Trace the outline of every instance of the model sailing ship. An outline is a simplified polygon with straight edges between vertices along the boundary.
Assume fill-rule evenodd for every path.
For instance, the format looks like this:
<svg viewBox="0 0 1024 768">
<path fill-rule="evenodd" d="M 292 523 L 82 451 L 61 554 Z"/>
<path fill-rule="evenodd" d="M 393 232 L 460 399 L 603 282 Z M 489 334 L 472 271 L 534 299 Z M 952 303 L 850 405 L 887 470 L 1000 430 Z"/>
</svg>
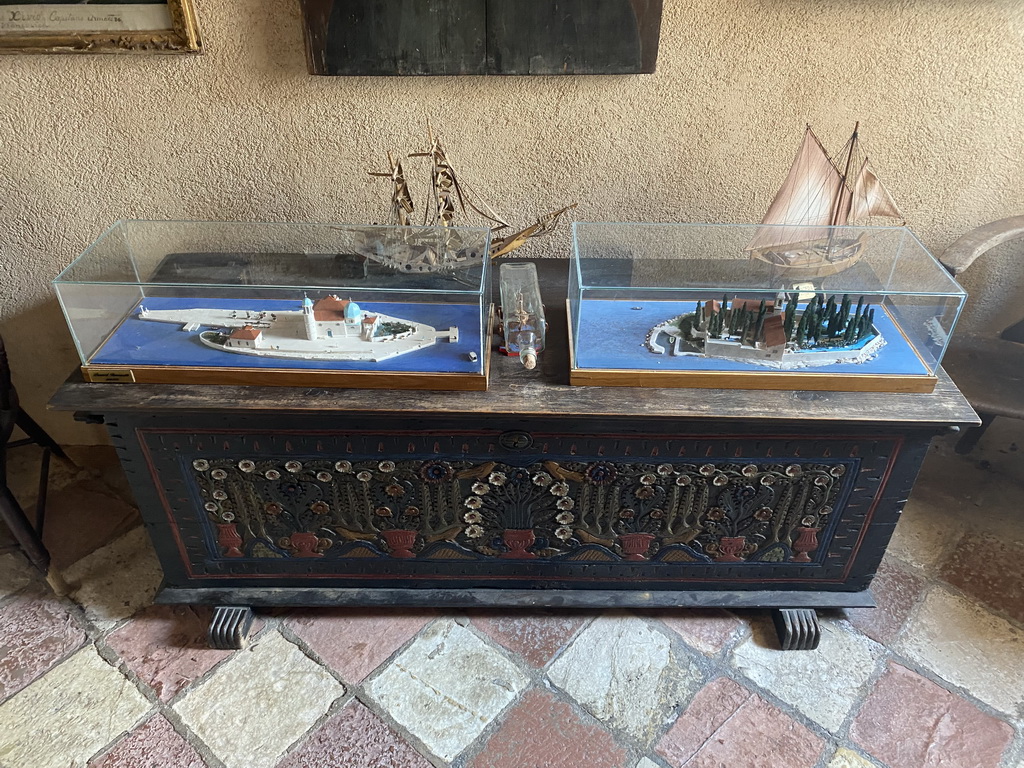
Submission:
<svg viewBox="0 0 1024 768">
<path fill-rule="evenodd" d="M 547 234 L 553 231 L 562 215 L 576 207 L 575 203 L 539 217 L 536 222 L 524 228 L 508 233 L 512 226 L 478 197 L 476 204 L 467 194 L 470 190 L 467 184 L 459 179 L 439 138 L 428 123 L 429 149 L 407 155 L 428 158 L 431 164 L 429 201 L 424 214 L 423 226 L 442 229 L 413 228 L 412 222 L 415 206 L 401 159 L 388 152 L 389 171 L 371 172 L 372 176 L 390 178 L 393 188 L 391 204 L 391 225 L 411 228 L 401 234 L 404 240 L 400 248 L 370 240 L 359 249 L 362 255 L 403 272 L 441 272 L 464 268 L 480 262 L 484 255 L 474 250 L 451 247 L 455 240 L 443 232 L 454 225 L 457 214 L 466 215 L 469 209 L 490 223 L 492 234 L 488 257 L 492 259 L 508 254 L 525 244 L 529 239 Z"/>
<path fill-rule="evenodd" d="M 649 333 L 646 342 L 648 349 L 656 354 L 693 355 L 741 361 L 786 370 L 846 363 L 862 363 L 874 357 L 886 342 L 874 325 L 875 310 L 860 297 L 854 312 L 850 296 L 835 297 L 817 293 L 801 307 L 799 294 L 779 294 L 774 300 L 734 298 L 730 303 L 725 295 L 721 301 L 696 302 L 695 310 L 655 326 Z"/>
<path fill-rule="evenodd" d="M 752 257 L 776 266 L 787 278 L 800 279 L 823 277 L 842 271 L 859 261 L 864 245 L 863 235 L 852 240 L 829 228 L 858 224 L 871 217 L 882 217 L 904 223 L 902 214 L 865 156 L 860 155 L 858 141 L 858 122 L 851 137 L 837 157 L 831 157 L 808 125 L 803 142 L 786 179 L 769 208 L 753 238 L 746 248 Z"/>
</svg>

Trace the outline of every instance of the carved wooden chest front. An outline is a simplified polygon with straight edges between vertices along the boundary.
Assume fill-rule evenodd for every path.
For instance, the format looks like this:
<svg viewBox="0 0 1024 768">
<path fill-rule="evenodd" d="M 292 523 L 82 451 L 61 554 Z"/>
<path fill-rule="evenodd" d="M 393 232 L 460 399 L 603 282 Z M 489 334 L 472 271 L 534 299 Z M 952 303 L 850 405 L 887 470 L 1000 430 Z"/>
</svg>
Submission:
<svg viewBox="0 0 1024 768">
<path fill-rule="evenodd" d="M 160 552 L 169 588 L 279 586 L 424 589 L 437 588 L 748 590 L 864 590 L 873 574 L 916 475 L 926 440 L 876 431 L 821 435 L 765 431 L 752 423 L 715 435 L 703 424 L 656 419 L 645 425 L 580 415 L 570 421 L 491 418 L 376 417 L 371 430 L 346 415 L 286 419 L 240 415 L 203 418 L 182 427 L 180 417 L 120 417 L 112 426 Z"/>
</svg>

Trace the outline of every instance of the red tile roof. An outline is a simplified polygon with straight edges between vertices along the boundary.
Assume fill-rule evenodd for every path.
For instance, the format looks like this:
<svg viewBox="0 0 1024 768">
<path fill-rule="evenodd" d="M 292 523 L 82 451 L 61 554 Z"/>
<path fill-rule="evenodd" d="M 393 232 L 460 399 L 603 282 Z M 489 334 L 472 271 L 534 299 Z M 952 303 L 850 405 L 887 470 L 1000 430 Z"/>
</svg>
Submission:
<svg viewBox="0 0 1024 768">
<path fill-rule="evenodd" d="M 253 327 L 250 324 L 235 330 L 230 335 L 230 339 L 247 340 L 254 341 L 261 335 L 262 331 Z"/>
</svg>

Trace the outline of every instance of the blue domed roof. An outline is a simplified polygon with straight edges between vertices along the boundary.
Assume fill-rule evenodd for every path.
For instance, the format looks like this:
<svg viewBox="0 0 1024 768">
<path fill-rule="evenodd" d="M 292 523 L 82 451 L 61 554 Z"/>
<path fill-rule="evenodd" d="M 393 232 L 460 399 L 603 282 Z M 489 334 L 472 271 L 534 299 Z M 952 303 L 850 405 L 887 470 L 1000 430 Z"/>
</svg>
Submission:
<svg viewBox="0 0 1024 768">
<path fill-rule="evenodd" d="M 312 301 L 308 296 L 304 296 L 304 298 L 302 302 L 302 306 L 305 308 L 306 307 L 310 307 L 314 306 Z"/>
<path fill-rule="evenodd" d="M 346 319 L 358 319 L 361 314 L 361 310 L 358 304 L 350 300 L 345 309 L 345 315 Z"/>
</svg>

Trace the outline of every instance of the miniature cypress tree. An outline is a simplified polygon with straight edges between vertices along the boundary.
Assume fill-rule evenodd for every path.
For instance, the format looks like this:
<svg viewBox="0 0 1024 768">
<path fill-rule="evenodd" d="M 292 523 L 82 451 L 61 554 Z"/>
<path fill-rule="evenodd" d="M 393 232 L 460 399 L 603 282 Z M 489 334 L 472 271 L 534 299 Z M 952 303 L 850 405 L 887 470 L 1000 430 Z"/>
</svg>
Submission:
<svg viewBox="0 0 1024 768">
<path fill-rule="evenodd" d="M 739 332 L 739 340 L 741 344 L 744 343 L 746 335 L 750 326 L 751 315 L 745 311 L 742 314 L 742 320 Z"/>
<path fill-rule="evenodd" d="M 803 345 L 806 339 L 806 331 L 808 316 L 806 310 L 801 316 L 799 323 L 797 327 L 795 340 L 798 347 Z"/>
<path fill-rule="evenodd" d="M 858 324 L 854 318 L 847 323 L 843 338 L 844 345 L 848 345 L 852 343 Z"/>
<path fill-rule="evenodd" d="M 699 329 L 702 327 L 704 318 L 703 315 L 703 307 L 701 301 L 697 300 L 694 315 L 694 324 L 697 329 Z"/>
<path fill-rule="evenodd" d="M 791 298 L 787 303 L 785 311 L 784 328 L 787 341 L 792 340 L 793 335 L 795 328 L 795 314 L 796 306 L 794 301 Z"/>
</svg>

